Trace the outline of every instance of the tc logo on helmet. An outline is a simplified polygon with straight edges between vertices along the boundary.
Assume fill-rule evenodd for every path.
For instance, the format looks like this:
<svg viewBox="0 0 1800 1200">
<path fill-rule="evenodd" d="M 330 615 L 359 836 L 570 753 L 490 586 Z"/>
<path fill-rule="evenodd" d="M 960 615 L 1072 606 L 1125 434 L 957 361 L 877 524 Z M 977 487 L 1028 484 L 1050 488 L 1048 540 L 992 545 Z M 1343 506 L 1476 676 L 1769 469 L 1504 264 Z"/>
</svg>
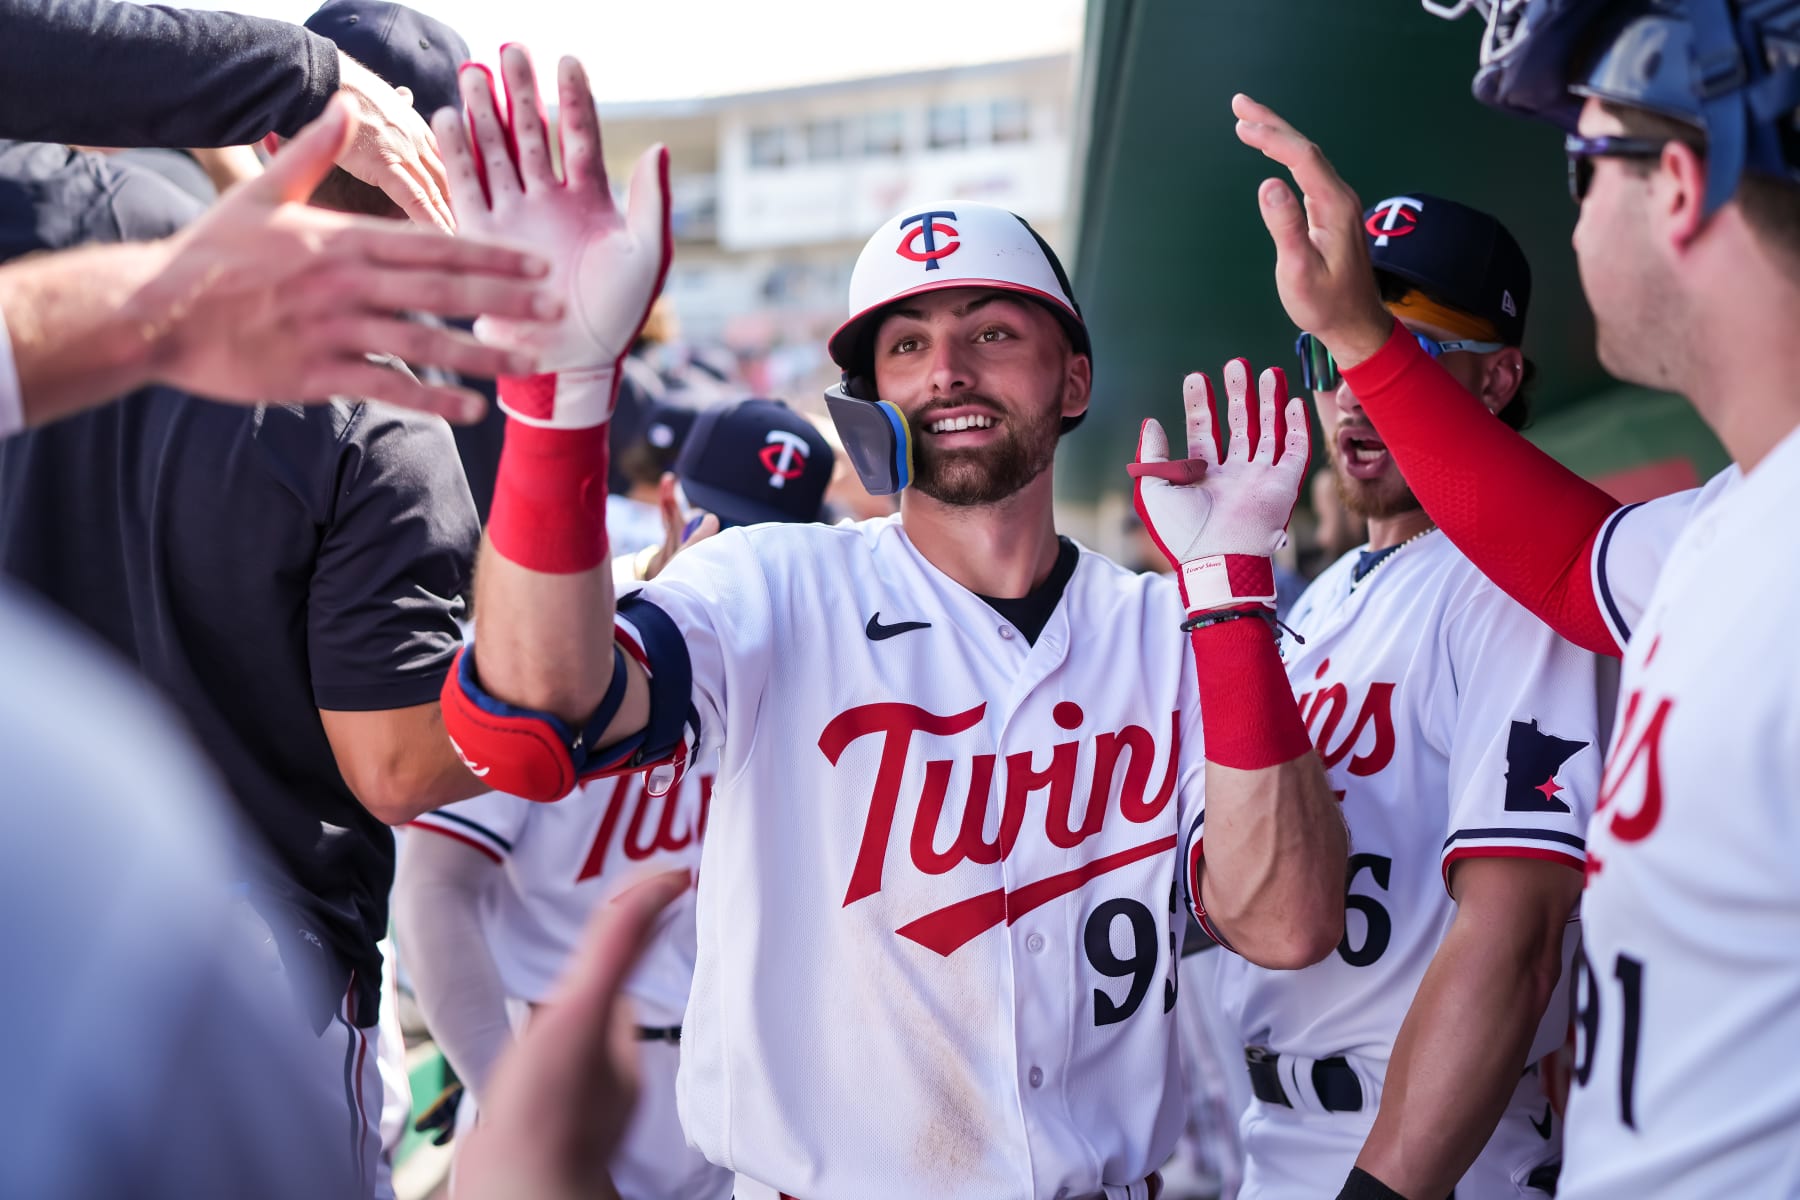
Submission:
<svg viewBox="0 0 1800 1200">
<path fill-rule="evenodd" d="M 1383 201 L 1374 207 L 1365 223 L 1366 232 L 1375 239 L 1374 245 L 1383 247 L 1389 244 L 1389 238 L 1406 236 L 1415 231 L 1423 205 L 1422 201 L 1409 197 L 1394 197 Z"/>
<path fill-rule="evenodd" d="M 925 270 L 939 269 L 939 260 L 955 252 L 960 245 L 958 240 L 939 242 L 939 238 L 957 239 L 961 236 L 953 226 L 941 223 L 937 219 L 956 220 L 956 213 L 948 211 L 931 211 L 902 218 L 900 225 L 906 231 L 896 253 L 912 261 L 925 263 Z M 916 247 L 922 241 L 923 249 Z"/>
<path fill-rule="evenodd" d="M 804 473 L 807 460 L 807 444 L 802 437 L 784 430 L 772 430 L 767 434 L 765 447 L 760 451 L 759 457 L 762 464 L 770 473 L 769 486 L 773 488 L 783 488 L 788 480 L 798 478 Z"/>
</svg>

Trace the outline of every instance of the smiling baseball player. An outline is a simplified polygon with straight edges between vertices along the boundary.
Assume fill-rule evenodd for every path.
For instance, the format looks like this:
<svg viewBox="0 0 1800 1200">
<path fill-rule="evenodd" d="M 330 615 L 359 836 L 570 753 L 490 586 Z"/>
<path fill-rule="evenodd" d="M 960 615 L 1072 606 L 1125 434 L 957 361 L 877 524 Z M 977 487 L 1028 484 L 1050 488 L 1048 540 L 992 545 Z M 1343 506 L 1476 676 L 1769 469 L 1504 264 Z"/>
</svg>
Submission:
<svg viewBox="0 0 1800 1200">
<path fill-rule="evenodd" d="M 1599 773 L 1595 663 L 1483 578 L 1432 524 L 1324 349 L 1306 332 L 1299 340 L 1304 384 L 1312 391 L 1341 499 L 1369 522 L 1369 542 L 1324 571 L 1295 604 L 1286 666 L 1310 734 L 1342 799 L 1353 847 L 1347 932 L 1335 955 L 1299 972 L 1272 972 L 1234 958 L 1221 963 L 1221 991 L 1246 1040 L 1255 1101 L 1242 1121 L 1249 1168 L 1241 1195 L 1252 1200 L 1425 1197 L 1493 1200 L 1551 1193 L 1561 1140 L 1534 1063 L 1562 1043 L 1569 1021 L 1564 971 Z M 1411 194 L 1378 203 L 1365 217 L 1372 261 L 1391 310 L 1427 351 L 1502 423 L 1524 423 L 1522 339 L 1531 284 L 1528 264 L 1509 232 L 1491 216 L 1437 196 Z"/>
<path fill-rule="evenodd" d="M 581 776 L 720 754 L 698 896 L 698 966 L 684 1030 L 679 1102 L 689 1141 L 737 1174 L 737 1197 L 1149 1197 L 1180 1124 L 1172 918 L 1183 873 L 1212 929 L 1268 966 L 1299 967 L 1328 954 L 1342 933 L 1344 829 L 1285 684 L 1268 619 L 1274 551 L 1293 506 L 1307 452 L 1303 404 L 1287 404 L 1285 443 L 1275 430 L 1279 374 L 1264 376 L 1258 440 L 1249 429 L 1246 365 L 1229 366 L 1233 443 L 1221 462 L 1204 377 L 1188 381 L 1190 459 L 1169 463 L 1162 429 L 1148 422 L 1140 446 L 1139 506 L 1182 575 L 1183 590 L 1131 574 L 1054 532 L 1051 464 L 1059 437 L 1085 414 L 1092 374 L 1087 331 L 1054 255 L 1020 218 L 981 204 L 918 205 L 881 226 L 857 260 L 849 319 L 829 345 L 847 378 L 829 399 L 840 435 L 871 492 L 903 490 L 901 516 L 854 524 L 724 530 L 615 609 L 596 494 L 616 364 L 656 293 L 668 256 L 665 151 L 639 163 L 626 214 L 615 213 L 600 170 L 593 106 L 577 64 L 562 65 L 566 185 L 552 177 L 528 57 L 516 46 L 503 53 L 512 139 L 479 68 L 464 73 L 485 196 L 461 126 L 440 119 L 463 229 L 505 228 L 508 237 L 552 250 L 580 316 L 549 328 L 494 326 L 485 335 L 540 349 L 548 374 L 500 384 L 511 417 L 480 585 L 481 636 L 456 671 L 449 731 L 467 757 L 515 793 L 552 800 Z"/>
</svg>

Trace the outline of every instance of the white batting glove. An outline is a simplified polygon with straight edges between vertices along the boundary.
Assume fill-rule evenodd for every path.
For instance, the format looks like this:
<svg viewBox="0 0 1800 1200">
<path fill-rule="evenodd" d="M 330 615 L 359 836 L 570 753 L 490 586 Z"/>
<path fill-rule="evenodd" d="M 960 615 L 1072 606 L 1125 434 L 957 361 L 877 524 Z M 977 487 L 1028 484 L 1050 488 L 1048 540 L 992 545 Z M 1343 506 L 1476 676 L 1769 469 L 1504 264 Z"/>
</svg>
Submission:
<svg viewBox="0 0 1800 1200">
<path fill-rule="evenodd" d="M 1265 370 L 1260 378 L 1260 418 L 1254 455 L 1247 403 L 1249 364 L 1240 357 L 1223 368 L 1231 431 L 1228 454 L 1221 460 L 1211 383 L 1203 373 L 1188 374 L 1184 382 L 1188 459 L 1170 462 L 1168 439 L 1156 419 L 1143 422 L 1136 461 L 1127 468 L 1135 480 L 1135 507 L 1155 542 L 1175 569 L 1188 614 L 1259 605 L 1273 611 L 1275 596 L 1272 554 L 1283 545 L 1311 452 L 1305 402 L 1297 397 L 1285 403 L 1285 444 L 1278 458 L 1275 419 L 1278 399 L 1286 396 L 1285 375 L 1278 369 Z"/>
<path fill-rule="evenodd" d="M 468 117 L 467 129 L 451 110 L 440 111 L 432 121 L 446 164 L 459 233 L 531 249 L 553 263 L 546 289 L 563 300 L 558 318 L 538 322 L 482 318 L 475 327 L 482 341 L 535 355 L 540 375 L 500 381 L 499 402 L 513 419 L 544 427 L 573 429 L 597 426 L 610 418 L 620 378 L 620 364 L 636 339 L 663 284 L 671 258 L 667 147 L 655 145 L 635 165 L 623 214 L 614 204 L 603 163 L 600 127 L 585 74 L 574 58 L 562 58 L 559 69 L 563 180 L 552 168 L 546 123 L 528 52 L 514 43 L 500 52 L 508 100 L 506 117 L 501 116 L 490 73 L 479 64 L 465 64 L 458 78 Z"/>
</svg>

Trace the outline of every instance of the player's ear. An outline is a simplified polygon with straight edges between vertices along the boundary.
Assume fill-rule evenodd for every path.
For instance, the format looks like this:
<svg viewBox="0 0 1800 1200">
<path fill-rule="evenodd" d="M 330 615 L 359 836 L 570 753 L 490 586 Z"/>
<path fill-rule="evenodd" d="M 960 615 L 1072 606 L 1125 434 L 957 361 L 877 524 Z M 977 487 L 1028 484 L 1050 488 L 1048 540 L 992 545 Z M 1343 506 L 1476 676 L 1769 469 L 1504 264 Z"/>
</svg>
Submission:
<svg viewBox="0 0 1800 1200">
<path fill-rule="evenodd" d="M 1086 354 L 1070 353 L 1065 371 L 1065 385 L 1062 398 L 1061 415 L 1065 418 L 1075 418 L 1086 412 L 1090 402 L 1092 379 L 1092 361 Z"/>
</svg>

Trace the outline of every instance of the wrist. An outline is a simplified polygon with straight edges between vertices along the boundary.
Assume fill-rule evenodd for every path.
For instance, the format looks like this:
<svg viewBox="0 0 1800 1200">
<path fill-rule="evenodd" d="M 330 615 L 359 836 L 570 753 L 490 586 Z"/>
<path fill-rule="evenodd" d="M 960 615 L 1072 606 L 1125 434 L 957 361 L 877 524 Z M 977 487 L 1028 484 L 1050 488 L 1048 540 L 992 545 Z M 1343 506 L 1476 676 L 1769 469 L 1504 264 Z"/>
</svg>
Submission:
<svg viewBox="0 0 1800 1200">
<path fill-rule="evenodd" d="M 109 376 L 122 380 L 121 392 L 177 375 L 185 347 L 183 319 L 189 310 L 195 286 L 183 278 L 179 265 L 186 238 L 179 233 L 167 239 L 118 247 L 118 255 L 109 259 L 107 268 L 120 292 L 119 302 L 112 307 L 84 353 Z"/>
<path fill-rule="evenodd" d="M 1375 357 L 1401 327 L 1397 319 L 1383 307 L 1377 307 L 1352 324 L 1326 333 L 1314 331 L 1330 351 L 1333 359 L 1340 371 L 1352 369 Z"/>
<path fill-rule="evenodd" d="M 591 428 L 606 424 L 611 417 L 621 376 L 616 363 L 599 367 L 551 371 L 528 376 L 503 377 L 497 381 L 497 398 L 500 406 L 512 420 L 527 426 L 564 431 Z"/>
<path fill-rule="evenodd" d="M 514 564 L 546 574 L 576 574 L 607 563 L 608 541 L 605 523 L 609 426 L 605 423 L 573 429 L 552 428 L 508 419 L 487 532 L 494 549 Z"/>
<path fill-rule="evenodd" d="M 1198 681 L 1206 760 L 1236 769 L 1257 770 L 1288 763 L 1308 753 L 1311 747 L 1277 649 L 1272 620 L 1227 620 L 1196 629 L 1190 635 Z"/>
<path fill-rule="evenodd" d="M 1273 615 L 1276 596 L 1272 557 L 1263 555 L 1213 554 L 1184 561 L 1178 567 L 1177 576 L 1185 606 L 1190 616 L 1221 610 L 1260 606 Z"/>
<path fill-rule="evenodd" d="M 1370 1174 L 1359 1167 L 1353 1167 L 1346 1181 L 1338 1195 L 1337 1200 L 1408 1200 L 1400 1193 L 1395 1191 Z"/>
</svg>

